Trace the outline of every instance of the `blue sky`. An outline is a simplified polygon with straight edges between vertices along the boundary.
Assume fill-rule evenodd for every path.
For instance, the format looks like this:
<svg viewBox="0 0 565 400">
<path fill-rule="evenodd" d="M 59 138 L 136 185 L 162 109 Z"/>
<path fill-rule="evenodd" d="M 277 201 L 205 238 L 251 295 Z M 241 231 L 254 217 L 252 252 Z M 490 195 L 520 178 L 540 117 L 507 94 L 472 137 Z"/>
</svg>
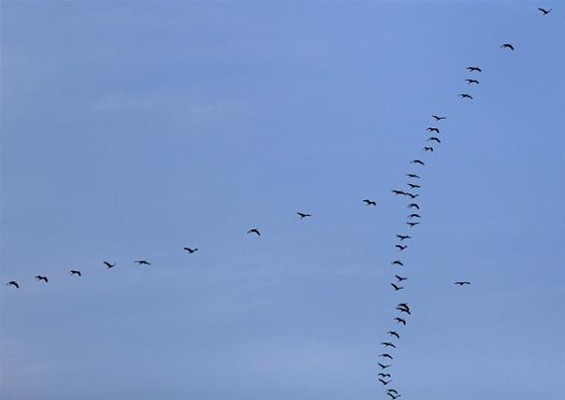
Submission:
<svg viewBox="0 0 565 400">
<path fill-rule="evenodd" d="M 20 290 L 1 285 L 0 398 L 14 399 L 388 399 L 376 377 L 385 332 L 396 327 L 403 336 L 395 342 L 392 385 L 408 400 L 557 400 L 565 397 L 565 297 L 564 32 L 562 3 L 517 1 L 450 2 L 1 2 L 1 281 L 18 280 Z M 421 226 L 407 227 L 407 200 L 393 196 L 390 189 L 407 189 L 407 172 L 420 173 Z M 405 290 L 394 294 L 389 284 L 397 271 L 389 263 L 400 257 L 404 262 Z M 430 155 L 423 152 L 428 126 L 440 127 L 441 142 Z M 413 310 L 405 328 L 394 325 L 397 302 L 408 302 Z M 406 252 L 397 252 L 395 234 L 413 235 Z M 136 258 L 152 261 L 148 269 L 134 265 Z M 456 94 L 470 92 L 475 100 L 463 102 Z M 478 64 L 484 72 L 471 74 L 464 68 Z M 310 212 L 314 217 L 299 221 L 296 211 Z M 515 44 L 515 52 L 499 49 L 505 41 Z M 263 232 L 260 238 L 245 233 L 255 226 Z M 408 164 L 414 158 L 425 159 L 424 168 Z M 536 7 L 554 8 L 552 14 L 541 16 Z M 464 82 L 469 76 L 481 80 L 474 88 Z M 445 114 L 448 119 L 435 123 L 430 114 Z M 69 269 L 81 269 L 82 278 L 69 277 Z M 48 285 L 33 279 L 36 274 L 49 276 Z M 377 207 L 365 207 L 363 198 L 376 199 Z M 182 252 L 184 246 L 200 248 L 194 255 Z M 457 280 L 471 280 L 471 286 L 454 287 Z M 103 267 L 104 260 L 118 263 L 111 271 Z"/>
</svg>

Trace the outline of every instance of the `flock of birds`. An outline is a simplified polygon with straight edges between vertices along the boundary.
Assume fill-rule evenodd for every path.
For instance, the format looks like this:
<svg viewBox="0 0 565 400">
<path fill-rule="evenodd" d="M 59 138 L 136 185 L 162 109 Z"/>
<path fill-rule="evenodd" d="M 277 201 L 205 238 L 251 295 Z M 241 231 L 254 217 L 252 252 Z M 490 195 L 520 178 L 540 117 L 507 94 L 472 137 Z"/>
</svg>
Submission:
<svg viewBox="0 0 565 400">
<path fill-rule="evenodd" d="M 410 180 L 407 184 L 410 191 L 404 190 L 391 190 L 395 196 L 404 196 L 409 198 L 411 202 L 407 205 L 408 209 L 418 211 L 408 214 L 406 223 L 411 229 L 420 224 L 421 215 L 419 214 L 420 206 L 417 202 L 413 202 L 420 194 L 414 192 L 421 188 L 420 180 L 421 176 L 413 172 L 404 174 Z M 380 369 L 378 381 L 386 388 L 385 393 L 393 400 L 402 396 L 397 389 L 387 387 L 393 382 L 392 373 L 386 372 L 392 365 L 391 363 L 377 362 Z M 407 326 L 407 317 L 412 314 L 411 308 L 407 303 L 401 302 L 396 305 L 395 310 L 399 312 L 399 315 L 392 320 L 398 325 Z M 390 338 L 400 339 L 400 334 L 396 329 L 385 332 L 389 336 L 379 344 L 387 348 L 397 349 L 397 344 Z M 403 282 L 408 280 L 408 276 L 402 276 L 395 272 L 394 279 L 389 285 L 397 292 L 405 289 Z M 431 136 L 426 139 L 426 144 L 423 148 L 424 153 L 434 153 L 434 146 L 442 143 L 438 136 Z M 405 241 L 411 240 L 412 236 L 405 234 L 396 234 L 398 241 L 395 245 L 399 252 L 405 251 L 408 247 Z M 483 71 L 479 66 L 470 66 L 465 69 L 474 75 Z M 400 259 L 396 259 L 390 263 L 395 269 L 404 267 L 404 262 Z M 427 133 L 439 135 L 441 129 L 437 127 L 431 126 L 426 128 Z M 463 80 L 470 86 L 479 85 L 479 80 L 474 77 Z M 409 162 L 414 166 L 425 167 L 425 162 L 420 159 L 415 159 Z M 35 278 L 38 282 L 49 283 L 49 277 L 42 275 L 36 275 Z M 473 96 L 468 93 L 459 93 L 458 97 L 464 100 L 474 100 Z M 150 266 L 151 264 L 148 260 L 142 259 L 133 261 L 140 266 Z M 257 228 L 252 228 L 246 233 L 260 237 L 262 232 Z M 515 51 L 514 45 L 510 43 L 503 43 L 499 48 Z M 75 277 L 81 277 L 83 273 L 79 270 L 71 269 L 68 274 Z M 381 353 L 378 357 L 392 361 L 395 357 L 389 353 Z M 11 280 L 5 285 L 20 289 L 20 283 L 15 280 Z M 437 115 L 431 115 L 435 123 L 439 123 L 448 117 Z M 362 199 L 366 206 L 376 206 L 377 202 L 371 199 Z M 301 212 L 296 212 L 300 219 L 311 218 L 312 214 Z M 186 247 L 182 250 L 189 254 L 197 252 L 199 248 Z M 116 267 L 117 263 L 103 261 L 103 265 L 108 269 Z M 453 284 L 460 286 L 471 285 L 470 281 L 457 281 Z M 538 11 L 544 15 L 551 13 L 552 9 L 546 9 L 539 7 Z"/>
</svg>

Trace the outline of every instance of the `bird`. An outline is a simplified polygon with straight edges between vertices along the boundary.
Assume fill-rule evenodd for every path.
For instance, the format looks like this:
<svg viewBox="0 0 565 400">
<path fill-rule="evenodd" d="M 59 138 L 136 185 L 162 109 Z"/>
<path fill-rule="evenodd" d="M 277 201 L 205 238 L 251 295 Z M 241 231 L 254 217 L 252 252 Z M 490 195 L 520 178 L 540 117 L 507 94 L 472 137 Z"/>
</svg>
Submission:
<svg viewBox="0 0 565 400">
<path fill-rule="evenodd" d="M 411 315 L 411 314 L 410 310 L 402 307 L 396 307 L 396 310 L 399 310 L 400 312 L 404 312 L 410 315 Z"/>
<path fill-rule="evenodd" d="M 441 143 L 441 140 L 437 137 L 430 137 L 426 140 L 429 141 L 434 141 L 438 143 Z"/>
<path fill-rule="evenodd" d="M 383 379 L 379 378 L 378 380 L 384 385 L 390 384 L 389 383 L 393 380 L 386 381 Z"/>
<path fill-rule="evenodd" d="M 405 246 L 399 245 L 395 245 L 395 247 L 399 249 L 399 251 L 405 250 L 408 246 L 407 245 Z"/>
<path fill-rule="evenodd" d="M 404 308 L 409 309 L 409 307 L 407 303 L 400 303 L 396 306 L 399 307 L 400 307 Z"/>
<path fill-rule="evenodd" d="M 536 9 L 539 10 L 544 16 L 548 14 L 553 10 L 551 9 L 545 9 L 540 7 Z"/>
<path fill-rule="evenodd" d="M 106 264 L 107 269 L 108 269 L 112 268 L 116 266 L 116 263 L 112 264 L 106 261 L 102 262 L 104 263 L 105 266 Z"/>
<path fill-rule="evenodd" d="M 396 394 L 398 394 L 398 391 L 394 389 L 390 388 L 392 389 L 388 389 L 387 392 L 392 392 Z"/>
<path fill-rule="evenodd" d="M 406 222 L 406 224 L 407 224 L 411 227 L 413 227 L 420 224 L 420 222 Z"/>
<path fill-rule="evenodd" d="M 415 213 L 411 214 L 407 217 L 410 218 L 421 218 L 421 216 L 419 214 Z"/>
<path fill-rule="evenodd" d="M 147 266 L 151 265 L 151 263 L 145 260 L 136 260 L 135 263 L 136 263 L 140 266 L 143 265 L 147 265 Z"/>
<path fill-rule="evenodd" d="M 462 99 L 469 98 L 467 99 L 472 99 L 474 98 L 470 95 L 468 94 L 462 93 L 458 95 L 460 96 L 458 97 L 461 97 Z"/>
<path fill-rule="evenodd" d="M 406 195 L 406 192 L 405 192 L 401 190 L 392 190 L 392 192 L 396 195 Z"/>
<path fill-rule="evenodd" d="M 514 51 L 515 49 L 512 44 L 508 43 L 505 43 L 500 46 L 500 47 L 505 49 L 509 49 Z"/>
<path fill-rule="evenodd" d="M 5 285 L 8 286 L 13 286 L 19 289 L 20 287 L 17 281 L 10 281 Z"/>
<path fill-rule="evenodd" d="M 394 336 L 399 339 L 400 338 L 399 334 L 395 331 L 389 331 L 387 332 L 390 336 Z"/>
<path fill-rule="evenodd" d="M 397 265 L 401 266 L 405 265 L 400 261 L 402 260 L 396 260 L 391 263 L 393 265 Z"/>
<path fill-rule="evenodd" d="M 377 375 L 380 376 L 384 378 L 385 377 L 391 377 L 391 374 L 386 373 L 382 373 L 382 372 Z"/>
<path fill-rule="evenodd" d="M 466 79 L 464 80 L 468 83 L 466 84 L 479 84 L 479 81 L 475 79 Z"/>
<path fill-rule="evenodd" d="M 433 115 L 431 116 L 437 121 L 443 120 L 447 118 L 448 117 Z"/>
<path fill-rule="evenodd" d="M 426 130 L 426 131 L 440 133 L 439 129 L 435 127 L 428 127 Z"/>
<path fill-rule="evenodd" d="M 411 178 L 420 179 L 420 176 L 419 176 L 415 174 L 404 174 L 408 177 Z"/>
<path fill-rule="evenodd" d="M 482 72 L 481 68 L 473 66 L 469 66 L 471 67 L 467 67 L 467 71 L 468 70 L 471 72 Z"/>
<path fill-rule="evenodd" d="M 363 202 L 365 202 L 367 206 L 376 206 L 376 202 L 369 199 L 364 199 Z"/>
<path fill-rule="evenodd" d="M 47 283 L 48 282 L 48 278 L 45 276 L 44 276 L 39 275 L 35 276 L 35 279 L 39 281 L 41 281 L 41 280 Z"/>
<path fill-rule="evenodd" d="M 312 215 L 307 213 L 297 212 L 297 213 L 300 217 L 300 219 L 306 218 L 307 217 L 311 217 Z"/>
<path fill-rule="evenodd" d="M 422 188 L 421 187 L 421 186 L 417 184 L 407 183 L 408 186 L 412 189 Z M 432 150 L 433 152 L 433 149 Z"/>
<path fill-rule="evenodd" d="M 407 235 L 398 235 L 397 233 L 396 237 L 397 237 L 402 241 L 406 239 L 411 239 L 411 236 Z"/>
<path fill-rule="evenodd" d="M 397 284 L 391 283 L 390 283 L 394 289 L 395 291 L 399 291 L 400 290 L 405 288 L 403 287 L 395 285 Z"/>
<path fill-rule="evenodd" d="M 258 236 L 261 236 L 261 234 L 258 229 L 254 228 L 252 229 L 250 229 L 247 233 L 247 234 L 254 233 Z"/>
<path fill-rule="evenodd" d="M 380 354 L 379 357 L 388 358 L 392 360 L 393 358 L 390 354 L 386 353 L 382 353 L 384 354 Z"/>
<path fill-rule="evenodd" d="M 399 395 L 395 395 L 391 392 L 387 392 L 386 394 L 390 396 L 392 399 L 393 400 L 397 399 L 397 398 L 401 396 Z"/>
<path fill-rule="evenodd" d="M 458 281 L 453 284 L 455 284 L 460 286 L 467 285 L 465 284 L 469 285 L 471 284 L 470 282 L 466 281 Z"/>
<path fill-rule="evenodd" d="M 78 275 L 80 277 L 82 275 L 80 271 L 78 270 L 70 270 L 70 275 Z"/>
<path fill-rule="evenodd" d="M 403 277 L 395 274 L 395 278 L 396 277 L 398 282 L 400 282 L 408 279 L 408 277 Z"/>
<path fill-rule="evenodd" d="M 419 194 L 415 194 L 409 193 L 407 191 L 406 195 L 408 196 L 412 199 L 413 199 L 419 196 Z"/>
<path fill-rule="evenodd" d="M 393 343 L 389 342 L 381 342 L 381 346 L 382 345 L 386 347 L 391 347 L 396 348 L 396 347 Z"/>
<path fill-rule="evenodd" d="M 425 151 L 432 152 L 434 151 L 433 147 L 427 147 L 427 146 L 422 149 Z"/>
<path fill-rule="evenodd" d="M 404 319 L 397 317 L 393 319 L 398 323 L 402 323 L 400 324 L 406 325 L 406 321 Z"/>
<path fill-rule="evenodd" d="M 386 365 L 381 363 L 376 363 L 383 369 L 385 369 L 391 366 L 391 364 Z"/>
<path fill-rule="evenodd" d="M 408 205 L 407 208 L 415 208 L 419 210 L 419 205 L 416 203 L 412 203 Z"/>
<path fill-rule="evenodd" d="M 199 250 L 198 248 L 194 248 L 184 247 L 183 250 L 189 253 L 190 254 L 191 254 Z"/>
<path fill-rule="evenodd" d="M 416 160 L 412 160 L 410 163 L 418 164 L 423 165 L 425 165 L 425 163 L 418 159 L 414 159 Z"/>
</svg>

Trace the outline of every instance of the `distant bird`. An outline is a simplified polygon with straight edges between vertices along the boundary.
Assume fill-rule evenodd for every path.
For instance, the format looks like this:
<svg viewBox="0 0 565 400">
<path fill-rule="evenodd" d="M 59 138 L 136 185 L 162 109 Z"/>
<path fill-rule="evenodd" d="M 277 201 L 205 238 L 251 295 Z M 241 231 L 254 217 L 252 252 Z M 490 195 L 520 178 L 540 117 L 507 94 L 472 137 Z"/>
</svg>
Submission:
<svg viewBox="0 0 565 400">
<path fill-rule="evenodd" d="M 515 49 L 512 44 L 508 43 L 505 43 L 500 46 L 500 47 L 505 49 L 509 49 L 514 51 Z"/>
<path fill-rule="evenodd" d="M 393 319 L 398 323 L 402 323 L 400 324 L 406 325 L 406 321 L 404 319 L 397 317 Z"/>
<path fill-rule="evenodd" d="M 376 206 L 376 202 L 369 199 L 364 199 L 363 202 L 365 202 L 367 206 Z"/>
<path fill-rule="evenodd" d="M 396 307 L 396 310 L 399 310 L 400 312 L 404 312 L 410 315 L 411 315 L 411 314 L 410 310 L 402 307 Z"/>
<path fill-rule="evenodd" d="M 438 143 L 441 143 L 440 139 L 437 137 L 431 137 L 426 140 L 428 141 L 434 141 Z"/>
<path fill-rule="evenodd" d="M 411 178 L 420 179 L 420 176 L 419 176 L 415 174 L 404 174 L 408 177 Z"/>
<path fill-rule="evenodd" d="M 406 222 L 406 224 L 407 224 L 411 227 L 413 227 L 420 224 L 420 222 Z"/>
<path fill-rule="evenodd" d="M 435 127 L 428 127 L 426 130 L 426 131 L 440 133 L 439 129 Z"/>
<path fill-rule="evenodd" d="M 395 291 L 399 291 L 400 290 L 405 288 L 403 287 L 395 285 L 397 284 L 392 283 L 390 283 L 392 287 L 393 287 Z"/>
<path fill-rule="evenodd" d="M 377 375 L 384 378 L 385 377 L 391 377 L 391 374 L 383 373 L 382 372 Z"/>
<path fill-rule="evenodd" d="M 406 192 L 405 192 L 401 190 L 392 190 L 392 192 L 396 195 L 406 195 Z"/>
<path fill-rule="evenodd" d="M 70 275 L 78 275 L 80 277 L 82 275 L 80 271 L 78 270 L 70 270 Z"/>
<path fill-rule="evenodd" d="M 473 97 L 471 95 L 463 93 L 462 93 L 458 95 L 460 96 L 458 97 L 461 97 L 463 99 L 467 98 L 468 99 L 473 99 Z"/>
<path fill-rule="evenodd" d="M 410 197 L 412 199 L 413 199 L 419 196 L 419 194 L 415 194 L 407 192 L 406 195 Z"/>
<path fill-rule="evenodd" d="M 43 281 L 47 283 L 48 282 L 48 278 L 45 276 L 38 275 L 34 277 L 36 278 L 35 279 L 39 281 Z"/>
<path fill-rule="evenodd" d="M 389 342 L 381 342 L 381 346 L 382 345 L 386 347 L 391 347 L 396 348 L 396 347 L 393 343 Z"/>
<path fill-rule="evenodd" d="M 447 118 L 448 117 L 433 115 L 431 116 L 437 121 L 443 120 Z"/>
<path fill-rule="evenodd" d="M 254 233 L 258 236 L 261 236 L 261 234 L 258 229 L 254 228 L 252 229 L 247 232 L 247 234 Z"/>
<path fill-rule="evenodd" d="M 405 250 L 408 246 L 407 245 L 405 246 L 399 245 L 395 245 L 395 247 L 399 249 L 399 251 Z"/>
<path fill-rule="evenodd" d="M 396 306 L 399 307 L 400 307 L 404 308 L 409 309 L 409 307 L 407 303 L 400 303 Z"/>
<path fill-rule="evenodd" d="M 455 284 L 461 286 L 466 285 L 470 285 L 471 283 L 467 281 L 458 281 L 453 284 Z"/>
<path fill-rule="evenodd" d="M 464 80 L 468 83 L 466 84 L 479 84 L 479 81 L 475 79 L 466 79 Z"/>
<path fill-rule="evenodd" d="M 386 381 L 383 379 L 379 378 L 378 380 L 384 385 L 390 384 L 389 383 L 393 380 Z"/>
<path fill-rule="evenodd" d="M 391 366 L 391 364 L 386 365 L 381 363 L 376 363 L 383 369 L 385 369 Z"/>
<path fill-rule="evenodd" d="M 140 266 L 143 265 L 147 265 L 147 266 L 151 265 L 151 263 L 145 260 L 136 260 L 135 263 L 136 263 Z"/>
<path fill-rule="evenodd" d="M 407 239 L 411 239 L 411 236 L 407 235 L 398 235 L 397 233 L 396 237 L 398 238 L 402 241 Z"/>
<path fill-rule="evenodd" d="M 413 160 L 409 163 L 419 164 L 423 166 L 424 164 L 425 166 L 425 163 L 418 159 L 414 159 L 416 160 Z"/>
<path fill-rule="evenodd" d="M 388 389 L 387 392 L 391 392 L 397 394 L 398 394 L 398 391 L 394 389 L 390 388 L 392 389 Z"/>
<path fill-rule="evenodd" d="M 539 7 L 541 8 L 537 8 L 544 16 L 548 14 L 553 10 L 551 9 L 546 9 Z"/>
<path fill-rule="evenodd" d="M 428 152 L 432 152 L 434 151 L 433 147 L 427 147 L 427 146 L 423 148 L 423 150 Z"/>
<path fill-rule="evenodd" d="M 421 188 L 421 186 L 417 184 L 407 183 L 408 186 L 412 189 L 416 189 Z"/>
<path fill-rule="evenodd" d="M 408 205 L 407 208 L 415 208 L 419 210 L 420 209 L 418 204 L 416 203 L 412 203 Z"/>
<path fill-rule="evenodd" d="M 387 392 L 386 394 L 390 396 L 392 399 L 393 400 L 397 399 L 397 398 L 401 396 L 399 395 L 395 395 L 391 392 Z"/>
<path fill-rule="evenodd" d="M 389 331 L 387 332 L 390 336 L 394 336 L 399 339 L 400 338 L 399 334 L 395 331 Z"/>
<path fill-rule="evenodd" d="M 395 276 L 398 282 L 400 282 L 408 279 L 408 277 L 403 277 L 395 274 Z"/>
<path fill-rule="evenodd" d="M 306 218 L 307 217 L 311 217 L 312 215 L 307 213 L 297 212 L 297 213 L 300 217 L 300 219 Z"/>
<path fill-rule="evenodd" d="M 391 263 L 393 265 L 403 266 L 404 264 L 400 261 L 402 260 L 396 260 Z"/>
<path fill-rule="evenodd" d="M 415 213 L 411 214 L 407 217 L 410 218 L 421 218 L 421 216 L 419 214 Z"/>
<path fill-rule="evenodd" d="M 379 357 L 387 358 L 392 360 L 393 358 L 390 354 L 386 353 L 382 353 L 384 354 L 380 354 Z"/>
<path fill-rule="evenodd" d="M 190 254 L 191 254 L 199 250 L 198 248 L 194 248 L 184 247 L 183 250 L 189 253 Z"/>
<path fill-rule="evenodd" d="M 17 281 L 10 281 L 5 285 L 8 286 L 13 286 L 19 289 L 20 287 Z"/>
<path fill-rule="evenodd" d="M 102 262 L 104 263 L 105 266 L 106 264 L 107 269 L 108 269 L 112 268 L 116 266 L 116 263 L 112 264 L 106 261 Z"/>
<path fill-rule="evenodd" d="M 468 67 L 467 66 L 467 70 L 469 70 L 471 72 L 482 72 L 481 68 L 472 66 Z"/>
</svg>

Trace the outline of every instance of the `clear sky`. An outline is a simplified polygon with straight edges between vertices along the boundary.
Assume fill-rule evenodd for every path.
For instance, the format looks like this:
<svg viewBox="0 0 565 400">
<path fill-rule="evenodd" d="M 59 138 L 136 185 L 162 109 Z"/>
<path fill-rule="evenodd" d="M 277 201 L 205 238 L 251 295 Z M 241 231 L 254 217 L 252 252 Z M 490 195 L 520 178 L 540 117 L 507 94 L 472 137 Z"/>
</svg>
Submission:
<svg viewBox="0 0 565 400">
<path fill-rule="evenodd" d="M 565 313 L 564 12 L 562 2 L 495 1 L 273 2 L 1 2 L 1 343 L 0 397 L 7 400 L 166 399 L 388 399 L 377 376 L 387 330 L 398 329 L 390 383 L 407 400 L 562 400 L 565 396 Z M 422 225 L 407 227 L 408 199 L 392 195 L 391 189 L 408 190 L 406 172 L 421 174 L 418 202 Z M 405 328 L 394 323 L 396 302 L 409 302 L 412 311 Z M 441 129 L 432 154 L 423 152 L 429 126 Z M 393 290 L 394 272 L 410 277 L 397 294 Z M 409 234 L 408 249 L 398 252 L 396 234 Z M 505 41 L 514 44 L 515 52 L 499 48 Z M 448 119 L 434 123 L 430 114 L 446 115 Z M 398 269 L 389 264 L 398 257 L 406 264 Z M 300 221 L 296 211 L 308 212 L 314 216 Z M 471 64 L 482 67 L 480 74 L 466 71 Z M 149 259 L 150 267 L 136 266 L 137 259 Z M 49 276 L 49 283 L 34 281 L 37 274 Z M 408 163 L 416 157 L 426 161 L 423 167 Z M 81 269 L 82 277 L 69 276 L 69 269 Z M 9 280 L 19 281 L 21 289 L 5 286 Z M 364 206 L 365 197 L 377 201 L 376 207 Z M 474 100 L 460 100 L 458 93 L 470 93 Z M 116 268 L 106 270 L 102 261 L 116 262 Z M 471 286 L 455 287 L 457 280 L 471 281 Z M 193 255 L 182 251 L 185 246 L 199 248 Z M 466 85 L 468 77 L 479 79 L 480 85 Z M 536 7 L 554 8 L 543 17 Z M 245 233 L 258 227 L 261 237 Z"/>
</svg>

